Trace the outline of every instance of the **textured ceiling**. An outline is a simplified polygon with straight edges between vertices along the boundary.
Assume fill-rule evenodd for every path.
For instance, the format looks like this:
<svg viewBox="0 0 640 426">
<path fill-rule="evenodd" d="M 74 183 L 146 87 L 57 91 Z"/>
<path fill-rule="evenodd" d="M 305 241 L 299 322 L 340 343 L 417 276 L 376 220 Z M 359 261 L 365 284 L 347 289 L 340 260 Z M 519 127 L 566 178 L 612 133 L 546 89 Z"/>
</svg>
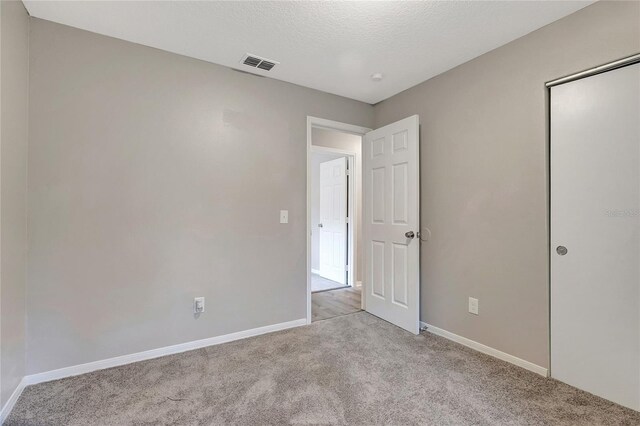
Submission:
<svg viewBox="0 0 640 426">
<path fill-rule="evenodd" d="M 530 1 L 316 2 L 201 2 L 179 1 L 162 2 L 114 1 L 97 2 L 89 1 L 24 1 L 25 5 L 32 16 L 227 66 L 248 71 L 373 104 L 578 10 L 593 2 L 589 1 Z M 248 68 L 238 62 L 246 52 L 277 60 L 282 63 L 269 72 Z M 381 73 L 385 76 L 381 82 L 375 82 L 369 77 L 374 73 Z"/>
</svg>

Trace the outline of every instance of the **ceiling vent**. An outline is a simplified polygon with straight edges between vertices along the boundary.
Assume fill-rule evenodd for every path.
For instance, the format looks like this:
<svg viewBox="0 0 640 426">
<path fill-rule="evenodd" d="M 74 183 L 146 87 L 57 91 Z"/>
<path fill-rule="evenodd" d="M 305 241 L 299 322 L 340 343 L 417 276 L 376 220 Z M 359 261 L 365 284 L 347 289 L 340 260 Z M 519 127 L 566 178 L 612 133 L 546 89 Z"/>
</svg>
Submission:
<svg viewBox="0 0 640 426">
<path fill-rule="evenodd" d="M 254 68 L 258 68 L 263 70 L 268 71 L 272 70 L 279 62 L 273 60 L 260 57 L 256 55 L 251 54 L 247 54 L 242 58 L 241 63 L 247 66 Z"/>
</svg>

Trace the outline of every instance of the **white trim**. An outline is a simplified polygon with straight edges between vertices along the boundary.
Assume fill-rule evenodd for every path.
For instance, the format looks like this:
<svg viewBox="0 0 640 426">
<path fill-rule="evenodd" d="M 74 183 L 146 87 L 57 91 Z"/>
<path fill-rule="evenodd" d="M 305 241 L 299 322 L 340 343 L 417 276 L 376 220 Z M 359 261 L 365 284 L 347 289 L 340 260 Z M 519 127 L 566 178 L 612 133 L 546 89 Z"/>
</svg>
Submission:
<svg viewBox="0 0 640 426">
<path fill-rule="evenodd" d="M 548 378 L 548 369 L 530 362 L 506 353 L 477 342 L 450 332 L 428 324 L 421 321 L 421 328 L 426 327 L 427 331 L 443 337 L 483 353 L 513 364 Z"/>
<path fill-rule="evenodd" d="M 16 403 L 23 391 L 27 385 L 26 378 L 23 378 L 0 411 L 0 424 L 1 426 L 9 416 Z"/>
<path fill-rule="evenodd" d="M 311 153 L 314 148 L 312 145 L 312 128 L 321 128 L 338 131 L 363 136 L 372 129 L 364 127 L 315 117 L 307 116 L 307 151 L 306 155 L 307 179 L 307 202 L 306 206 L 307 212 L 307 289 L 307 301 L 306 318 L 307 324 L 311 324 L 311 230 Z M 363 295 L 361 302 L 363 310 L 366 306 L 366 301 Z M 349 179 L 353 183 L 355 189 L 355 179 Z M 353 278 L 349 281 L 353 283 Z M 341 150 L 333 150 L 335 152 Z M 356 229 L 354 224 L 353 229 Z"/>
<path fill-rule="evenodd" d="M 347 156 L 354 156 L 354 157 L 358 154 L 354 151 L 344 150 L 342 149 L 322 146 L 316 145 L 312 145 L 311 148 L 311 152 L 314 153 L 330 153 L 339 154 Z"/>
<path fill-rule="evenodd" d="M 337 130 L 343 132 L 362 136 L 363 135 L 371 130 L 370 128 L 359 126 L 331 120 L 311 116 L 307 116 L 307 128 L 310 129 L 311 127 L 328 129 L 329 130 Z M 308 133 L 308 142 L 310 142 L 310 135 Z M 310 146 L 311 144 L 307 144 Z"/>
<path fill-rule="evenodd" d="M 25 377 L 23 381 L 28 385 L 30 385 L 82 374 L 94 371 L 132 363 L 210 346 L 229 342 L 246 338 L 306 325 L 306 318 L 270 325 L 209 338 L 184 343 L 150 350 L 82 364 L 30 375 Z"/>
<path fill-rule="evenodd" d="M 362 286 L 362 281 L 356 281 L 355 286 L 357 288 L 361 288 Z"/>
<path fill-rule="evenodd" d="M 316 269 L 311 269 L 311 273 L 314 274 L 319 275 L 320 273 L 320 271 Z"/>
</svg>

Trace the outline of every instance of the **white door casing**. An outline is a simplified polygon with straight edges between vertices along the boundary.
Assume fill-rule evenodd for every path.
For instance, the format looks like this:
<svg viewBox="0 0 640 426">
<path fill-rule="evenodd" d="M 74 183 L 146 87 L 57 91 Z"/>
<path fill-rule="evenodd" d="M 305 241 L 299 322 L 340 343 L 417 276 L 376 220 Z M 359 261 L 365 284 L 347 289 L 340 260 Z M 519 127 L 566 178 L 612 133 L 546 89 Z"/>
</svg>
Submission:
<svg viewBox="0 0 640 426">
<path fill-rule="evenodd" d="M 319 181 L 320 187 L 319 229 L 319 274 L 325 278 L 346 285 L 347 265 L 347 161 L 345 157 L 320 163 L 320 177 Z"/>
<path fill-rule="evenodd" d="M 551 377 L 636 410 L 640 410 L 640 91 L 640 63 L 556 86 L 551 88 Z"/>
<path fill-rule="evenodd" d="M 419 236 L 419 117 L 415 115 L 367 133 L 363 140 L 363 209 L 364 287 L 367 311 L 415 334 L 419 333 Z M 413 232 L 414 238 L 406 237 Z"/>
</svg>

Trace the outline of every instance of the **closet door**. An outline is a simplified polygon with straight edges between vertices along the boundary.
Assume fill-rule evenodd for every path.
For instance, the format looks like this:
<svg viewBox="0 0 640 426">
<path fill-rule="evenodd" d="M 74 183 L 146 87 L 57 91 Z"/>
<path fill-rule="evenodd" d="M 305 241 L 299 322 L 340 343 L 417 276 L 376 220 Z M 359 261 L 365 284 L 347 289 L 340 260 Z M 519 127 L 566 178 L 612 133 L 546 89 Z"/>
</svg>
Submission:
<svg viewBox="0 0 640 426">
<path fill-rule="evenodd" d="M 640 410 L 640 88 L 640 64 L 636 64 L 552 87 L 551 94 L 551 375 L 556 379 L 633 409 Z"/>
</svg>

